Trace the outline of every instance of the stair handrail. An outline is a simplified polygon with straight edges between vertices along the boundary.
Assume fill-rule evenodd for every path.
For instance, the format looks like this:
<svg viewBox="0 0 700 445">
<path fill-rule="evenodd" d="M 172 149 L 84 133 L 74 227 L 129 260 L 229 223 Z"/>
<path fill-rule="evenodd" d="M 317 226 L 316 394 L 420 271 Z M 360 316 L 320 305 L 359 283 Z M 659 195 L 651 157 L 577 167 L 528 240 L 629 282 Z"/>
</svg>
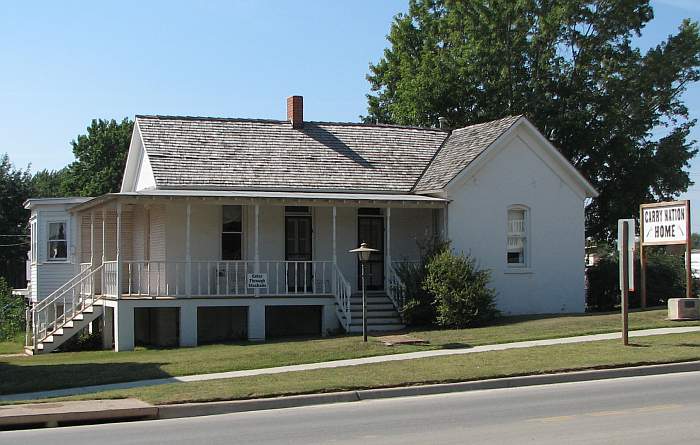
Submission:
<svg viewBox="0 0 700 445">
<path fill-rule="evenodd" d="M 97 298 L 94 291 L 94 278 L 97 274 L 102 272 L 103 265 L 99 265 L 87 273 L 82 272 L 68 281 L 73 284 L 68 287 L 62 285 L 63 290 L 60 294 L 52 293 L 53 297 L 45 299 L 35 305 L 31 309 L 32 335 L 32 345 L 26 345 L 34 347 L 72 319 L 79 313 L 92 306 L 96 300 L 101 299 L 102 295 Z M 63 303 L 63 311 L 61 315 L 57 315 L 56 307 L 59 302 Z M 51 304 L 54 309 L 53 314 L 48 313 Z M 82 277 L 76 281 L 77 276 Z"/>
<path fill-rule="evenodd" d="M 82 270 L 65 283 L 55 290 L 44 299 L 36 303 L 35 308 L 39 310 L 43 308 L 42 304 L 45 305 L 51 304 L 52 301 L 60 294 L 64 292 L 67 288 L 71 287 L 79 280 L 83 278 L 91 272 L 92 268 L 87 268 Z"/>
<path fill-rule="evenodd" d="M 344 317 L 345 327 L 346 332 L 349 332 L 351 321 L 351 302 L 352 288 L 350 284 L 344 276 L 337 263 L 334 263 L 335 274 L 336 276 L 334 293 L 336 301 Z"/>
<path fill-rule="evenodd" d="M 389 263 L 388 268 L 388 285 L 387 294 L 400 316 L 403 307 L 405 303 L 406 287 L 393 265 Z"/>
</svg>

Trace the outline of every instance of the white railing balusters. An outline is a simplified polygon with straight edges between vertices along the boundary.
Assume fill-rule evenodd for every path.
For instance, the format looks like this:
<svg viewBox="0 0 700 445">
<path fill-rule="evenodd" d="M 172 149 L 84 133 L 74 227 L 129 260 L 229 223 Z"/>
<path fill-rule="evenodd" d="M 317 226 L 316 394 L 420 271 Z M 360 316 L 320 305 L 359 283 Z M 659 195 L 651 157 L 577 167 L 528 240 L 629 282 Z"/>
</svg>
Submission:
<svg viewBox="0 0 700 445">
<path fill-rule="evenodd" d="M 388 285 L 387 294 L 394 305 L 400 315 L 405 301 L 406 288 L 392 264 L 388 264 Z"/>
</svg>

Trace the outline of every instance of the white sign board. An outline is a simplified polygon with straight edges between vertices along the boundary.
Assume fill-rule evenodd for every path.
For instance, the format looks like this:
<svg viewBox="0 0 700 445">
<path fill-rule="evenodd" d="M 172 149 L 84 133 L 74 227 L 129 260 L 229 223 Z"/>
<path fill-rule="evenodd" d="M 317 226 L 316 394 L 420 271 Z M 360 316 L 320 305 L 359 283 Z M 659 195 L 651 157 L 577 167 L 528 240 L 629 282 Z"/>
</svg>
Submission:
<svg viewBox="0 0 700 445">
<path fill-rule="evenodd" d="M 267 273 L 247 273 L 247 288 L 258 289 L 265 289 L 268 287 L 267 280 Z"/>
<path fill-rule="evenodd" d="M 630 291 L 634 291 L 634 261 L 635 239 L 635 219 L 618 219 L 618 233 L 617 244 L 620 255 L 619 259 L 620 281 L 620 287 L 622 290 L 623 284 L 623 276 L 624 272 L 622 269 L 623 265 L 622 256 L 625 253 L 622 251 L 623 243 L 623 224 L 627 222 L 628 226 L 627 253 L 628 257 L 628 268 L 627 272 L 628 278 L 628 288 Z"/>
<path fill-rule="evenodd" d="M 686 243 L 689 235 L 687 232 L 687 223 L 688 213 L 686 203 L 672 203 L 657 205 L 646 207 L 642 206 L 642 223 L 643 230 L 641 236 L 641 242 L 646 245 L 682 244 Z"/>
</svg>

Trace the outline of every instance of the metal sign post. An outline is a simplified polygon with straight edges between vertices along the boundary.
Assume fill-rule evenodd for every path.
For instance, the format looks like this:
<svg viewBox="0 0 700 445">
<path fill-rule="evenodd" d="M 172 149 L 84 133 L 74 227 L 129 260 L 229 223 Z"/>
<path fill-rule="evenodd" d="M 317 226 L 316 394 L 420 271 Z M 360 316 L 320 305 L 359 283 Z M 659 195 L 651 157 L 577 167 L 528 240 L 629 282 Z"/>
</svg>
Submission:
<svg viewBox="0 0 700 445">
<path fill-rule="evenodd" d="M 628 345 L 628 319 L 629 297 L 629 291 L 634 289 L 634 264 L 633 260 L 635 228 L 634 219 L 620 219 L 618 222 L 618 247 L 619 251 L 621 302 L 622 324 L 622 339 L 624 345 Z"/>
<path fill-rule="evenodd" d="M 646 275 L 646 253 L 644 247 L 652 245 L 673 245 L 684 244 L 686 248 L 685 264 L 686 272 L 686 298 L 692 298 L 691 239 L 690 200 L 683 201 L 665 202 L 649 204 L 641 204 L 640 209 L 640 252 L 641 272 L 640 276 L 641 292 L 641 302 L 642 308 L 646 308 L 647 298 Z"/>
</svg>

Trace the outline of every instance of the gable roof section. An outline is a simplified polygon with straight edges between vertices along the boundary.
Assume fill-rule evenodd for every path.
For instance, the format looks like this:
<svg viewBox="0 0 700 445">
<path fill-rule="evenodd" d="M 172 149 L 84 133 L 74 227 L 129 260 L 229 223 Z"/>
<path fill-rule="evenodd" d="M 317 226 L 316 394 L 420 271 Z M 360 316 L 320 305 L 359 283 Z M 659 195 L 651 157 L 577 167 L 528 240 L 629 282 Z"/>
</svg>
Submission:
<svg viewBox="0 0 700 445">
<path fill-rule="evenodd" d="M 305 122 L 303 129 L 293 129 L 288 121 L 178 117 L 156 116 L 136 116 L 137 124 L 159 189 L 259 190 L 355 191 L 395 193 L 409 193 L 423 171 L 448 136 L 448 132 L 438 129 L 377 125 L 313 122 Z"/>
<path fill-rule="evenodd" d="M 517 122 L 522 116 L 510 116 L 497 120 L 473 125 L 459 129 L 453 131 L 443 146 L 437 153 L 417 182 L 414 190 L 419 193 L 421 192 L 441 190 L 497 139 Z"/>
</svg>

